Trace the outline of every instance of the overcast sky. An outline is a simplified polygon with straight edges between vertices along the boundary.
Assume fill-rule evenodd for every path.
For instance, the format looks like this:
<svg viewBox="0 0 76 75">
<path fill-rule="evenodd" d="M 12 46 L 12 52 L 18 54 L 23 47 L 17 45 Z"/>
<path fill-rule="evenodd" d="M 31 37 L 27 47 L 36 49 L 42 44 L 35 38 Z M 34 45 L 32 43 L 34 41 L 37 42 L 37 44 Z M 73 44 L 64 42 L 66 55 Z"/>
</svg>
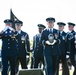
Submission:
<svg viewBox="0 0 76 75">
<path fill-rule="evenodd" d="M 29 35 L 31 39 L 37 32 L 38 34 L 37 25 L 37 24 L 41 23 L 45 25 L 46 26 L 47 26 L 46 23 L 45 19 L 48 17 L 54 17 L 56 19 L 55 28 L 57 28 L 56 22 L 57 23 L 59 21 L 65 22 L 65 23 L 69 22 L 73 22 L 76 23 L 76 0 L 0 0 L 0 29 L 1 31 L 4 27 L 4 25 L 3 20 L 6 19 L 10 18 L 10 8 L 12 8 L 13 13 L 21 20 L 23 21 L 23 25 L 22 30 L 26 31 Z M 69 31 L 67 29 L 67 25 L 65 28 L 65 31 Z"/>
</svg>

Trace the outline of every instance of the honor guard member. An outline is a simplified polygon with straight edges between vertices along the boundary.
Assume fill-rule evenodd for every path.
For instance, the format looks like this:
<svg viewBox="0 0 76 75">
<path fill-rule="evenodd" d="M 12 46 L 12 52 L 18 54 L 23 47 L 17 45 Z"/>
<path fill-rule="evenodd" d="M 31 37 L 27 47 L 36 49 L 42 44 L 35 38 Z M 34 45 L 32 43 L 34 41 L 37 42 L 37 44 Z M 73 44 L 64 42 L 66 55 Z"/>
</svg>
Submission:
<svg viewBox="0 0 76 75">
<path fill-rule="evenodd" d="M 41 63 L 43 63 L 44 66 L 44 61 L 43 50 L 43 46 L 40 42 L 41 37 L 41 33 L 46 27 L 42 24 L 38 24 L 38 27 L 39 33 L 34 36 L 33 41 L 33 45 L 34 57 L 34 68 L 38 68 L 38 65 Z"/>
<path fill-rule="evenodd" d="M 17 62 L 20 62 L 21 64 L 22 69 L 27 69 L 26 58 L 27 52 L 31 51 L 30 50 L 30 47 L 29 36 L 26 32 L 22 31 L 21 28 L 23 24 L 23 22 L 19 20 L 17 20 L 16 22 L 15 20 L 15 26 L 17 33 L 18 31 L 17 41 L 16 39 L 17 44 L 17 48 L 18 52 Z M 17 65 L 18 65 L 18 64 L 17 63 Z"/>
<path fill-rule="evenodd" d="M 75 45 L 74 41 L 75 37 L 74 39 L 75 33 L 74 28 L 75 24 L 71 22 L 68 22 L 68 28 L 69 32 L 67 34 L 67 48 L 68 52 L 67 52 L 70 56 L 70 58 L 71 62 L 75 69 L 74 68 L 74 72 L 73 75 L 76 75 L 76 68 L 75 55 L 76 51 L 75 50 Z"/>
<path fill-rule="evenodd" d="M 62 65 L 62 75 L 69 75 L 69 71 L 66 59 L 66 54 L 67 50 L 66 47 L 66 43 L 65 39 L 66 37 L 66 33 L 62 30 L 64 30 L 64 27 L 66 24 L 62 22 L 58 22 L 57 25 L 58 25 L 59 33 L 59 37 L 61 41 L 61 43 L 59 45 L 60 51 L 61 53 L 58 60 L 58 66 L 57 64 L 58 68 L 57 71 L 57 75 L 59 75 L 59 64 L 61 61 Z"/>
<path fill-rule="evenodd" d="M 58 58 L 60 54 L 59 46 L 60 42 L 59 38 L 57 37 L 59 37 L 58 34 L 58 30 L 53 28 L 54 26 L 55 18 L 50 17 L 46 19 L 46 23 L 47 21 L 48 28 L 44 29 L 41 36 L 41 40 L 42 44 L 46 47 L 44 47 L 44 51 L 43 52 L 46 66 L 46 75 L 54 75 L 56 72 L 57 66 Z"/>
<path fill-rule="evenodd" d="M 11 71 L 11 75 L 15 75 L 15 67 L 16 59 L 17 55 L 16 57 L 17 53 L 16 46 L 16 37 L 17 33 L 12 27 L 12 21 L 10 19 L 6 19 L 5 21 L 4 19 L 5 27 L 0 34 L 0 38 L 2 39 L 2 53 L 1 51 L 2 55 L 2 75 L 8 75 L 7 70 L 8 72 L 8 62 L 10 62 Z"/>
<path fill-rule="evenodd" d="M 75 48 L 74 53 L 75 51 L 74 58 L 74 71 L 73 75 L 76 75 L 76 33 L 75 31 L 74 42 L 73 41 Z"/>
</svg>

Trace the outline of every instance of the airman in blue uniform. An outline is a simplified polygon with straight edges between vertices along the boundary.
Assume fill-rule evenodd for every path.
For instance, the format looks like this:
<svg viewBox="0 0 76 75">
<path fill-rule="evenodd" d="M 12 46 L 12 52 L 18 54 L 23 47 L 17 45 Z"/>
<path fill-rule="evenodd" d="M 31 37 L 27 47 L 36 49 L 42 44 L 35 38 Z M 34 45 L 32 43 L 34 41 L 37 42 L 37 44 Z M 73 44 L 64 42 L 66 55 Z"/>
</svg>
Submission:
<svg viewBox="0 0 76 75">
<path fill-rule="evenodd" d="M 38 65 L 41 63 L 43 63 L 44 66 L 44 61 L 43 50 L 43 46 L 40 42 L 41 36 L 41 32 L 45 29 L 43 28 L 47 28 L 42 24 L 38 24 L 38 27 L 39 33 L 35 35 L 33 41 L 33 45 L 34 57 L 34 68 L 38 68 Z"/>
<path fill-rule="evenodd" d="M 16 44 L 16 37 L 17 33 L 12 27 L 12 21 L 10 19 L 6 19 L 5 21 L 4 19 L 5 27 L 0 34 L 0 38 L 2 39 L 2 54 L 1 52 L 2 56 L 2 75 L 8 75 L 7 70 L 8 72 L 8 62 L 10 62 L 11 70 L 11 75 L 15 75 L 15 66 L 17 53 Z"/>
<path fill-rule="evenodd" d="M 29 35 L 25 32 L 21 30 L 21 28 L 23 24 L 23 22 L 19 20 L 18 20 L 16 21 L 15 22 L 15 26 L 16 30 L 18 33 L 16 42 L 17 42 L 16 46 L 17 46 L 18 53 L 17 62 L 20 62 L 21 64 L 22 69 L 27 69 L 26 58 L 27 52 L 31 51 L 30 50 L 30 46 Z"/>
<path fill-rule="evenodd" d="M 75 46 L 74 40 L 75 42 L 75 33 L 74 28 L 75 24 L 71 22 L 68 22 L 68 28 L 69 32 L 67 34 L 67 50 L 68 52 L 67 53 L 69 54 L 71 62 L 75 69 L 74 68 L 74 72 L 73 75 L 76 75 L 76 66 L 75 55 L 76 51 Z"/>
<path fill-rule="evenodd" d="M 60 42 L 59 46 L 61 53 L 58 60 L 58 66 L 57 64 L 58 68 L 57 71 L 57 75 L 59 75 L 59 64 L 61 61 L 62 65 L 62 75 L 69 75 L 69 70 L 67 65 L 66 56 L 67 49 L 66 48 L 66 33 L 63 31 L 64 27 L 66 24 L 62 22 L 58 22 L 57 25 L 58 25 L 59 33 L 59 37 L 61 41 L 61 44 Z"/>
<path fill-rule="evenodd" d="M 44 51 L 43 52 L 46 66 L 46 75 L 54 75 L 56 72 L 57 66 L 58 58 L 60 54 L 59 46 L 60 42 L 58 34 L 58 30 L 53 28 L 54 26 L 55 18 L 51 17 L 47 18 L 46 20 L 48 27 L 49 28 L 44 29 L 41 36 L 41 41 L 44 46 Z"/>
</svg>

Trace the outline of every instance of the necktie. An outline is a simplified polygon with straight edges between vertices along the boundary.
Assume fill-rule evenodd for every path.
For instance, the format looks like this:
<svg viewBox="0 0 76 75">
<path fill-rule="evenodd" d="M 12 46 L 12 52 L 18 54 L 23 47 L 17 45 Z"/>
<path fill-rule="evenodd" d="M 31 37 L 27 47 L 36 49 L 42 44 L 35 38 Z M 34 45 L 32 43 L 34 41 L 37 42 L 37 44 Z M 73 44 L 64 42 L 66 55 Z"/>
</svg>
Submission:
<svg viewBox="0 0 76 75">
<path fill-rule="evenodd" d="M 39 42 L 41 38 L 41 34 L 39 34 Z"/>
<path fill-rule="evenodd" d="M 62 36 L 62 33 L 60 31 L 60 36 Z"/>
<path fill-rule="evenodd" d="M 52 29 L 49 29 L 49 32 L 52 33 Z"/>
</svg>

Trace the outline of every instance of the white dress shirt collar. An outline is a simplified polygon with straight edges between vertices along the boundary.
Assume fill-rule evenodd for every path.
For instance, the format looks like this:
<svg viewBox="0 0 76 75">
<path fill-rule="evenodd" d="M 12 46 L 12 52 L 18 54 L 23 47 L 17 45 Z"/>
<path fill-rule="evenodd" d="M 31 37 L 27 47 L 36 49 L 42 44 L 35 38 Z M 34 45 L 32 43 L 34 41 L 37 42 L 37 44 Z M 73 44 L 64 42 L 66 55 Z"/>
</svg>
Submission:
<svg viewBox="0 0 76 75">
<path fill-rule="evenodd" d="M 17 32 L 19 33 L 20 34 L 21 34 L 21 30 Z"/>
<path fill-rule="evenodd" d="M 63 31 L 60 31 L 61 35 Z"/>
<path fill-rule="evenodd" d="M 48 28 L 49 32 L 51 30 L 53 33 L 53 28 Z"/>
</svg>

